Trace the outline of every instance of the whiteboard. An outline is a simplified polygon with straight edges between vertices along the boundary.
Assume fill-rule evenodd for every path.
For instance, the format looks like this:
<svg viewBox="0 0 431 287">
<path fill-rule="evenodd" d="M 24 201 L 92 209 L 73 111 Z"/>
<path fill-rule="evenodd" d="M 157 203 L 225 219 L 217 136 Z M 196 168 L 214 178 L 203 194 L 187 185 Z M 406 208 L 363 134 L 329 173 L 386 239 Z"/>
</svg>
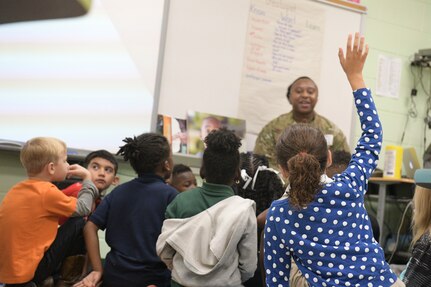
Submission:
<svg viewBox="0 0 431 287">
<path fill-rule="evenodd" d="M 168 19 L 158 113 L 184 118 L 188 110 L 192 110 L 227 116 L 247 119 L 251 115 L 241 113 L 241 81 L 243 77 L 244 60 L 247 55 L 246 47 L 248 24 L 252 0 L 171 0 Z M 337 55 L 339 47 L 344 47 L 348 34 L 360 31 L 364 11 L 345 7 L 345 1 L 339 0 L 326 1 L 300 0 L 324 14 L 322 28 L 324 32 L 321 42 L 319 71 L 313 74 L 318 74 L 319 100 L 315 110 L 338 125 L 349 140 L 352 147 L 353 127 L 353 104 L 350 86 L 339 64 Z M 268 85 L 267 93 L 262 90 L 262 97 L 281 99 L 279 111 L 273 110 L 262 115 L 261 125 L 283 113 L 289 112 L 291 108 L 284 94 L 290 82 L 286 81 L 284 89 L 274 92 L 272 87 Z M 247 125 L 247 150 L 252 150 L 259 127 L 249 130 Z M 257 114 L 262 114 L 263 110 L 257 103 L 255 109 Z M 289 0 L 268 1 L 266 2 L 289 2 Z M 306 55 L 297 54 L 298 59 Z"/>
</svg>

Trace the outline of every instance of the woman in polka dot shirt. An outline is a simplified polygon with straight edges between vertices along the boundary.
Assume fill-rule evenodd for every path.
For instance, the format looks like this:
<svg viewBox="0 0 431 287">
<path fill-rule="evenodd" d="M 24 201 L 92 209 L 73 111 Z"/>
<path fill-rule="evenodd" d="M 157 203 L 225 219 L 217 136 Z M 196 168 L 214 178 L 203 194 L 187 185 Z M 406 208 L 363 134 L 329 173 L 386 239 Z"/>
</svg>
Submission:
<svg viewBox="0 0 431 287">
<path fill-rule="evenodd" d="M 368 46 L 364 46 L 364 38 L 357 33 L 352 40 L 352 35 L 348 36 L 346 56 L 340 47 L 339 56 L 341 65 L 351 85 L 363 132 L 347 169 L 340 174 L 328 179 L 325 173 L 326 167 L 331 164 L 331 154 L 328 148 L 323 134 L 318 130 L 303 124 L 294 125 L 286 129 L 280 137 L 276 147 L 278 163 L 284 176 L 289 179 L 290 184 L 286 192 L 286 198 L 273 202 L 266 218 L 264 250 L 266 281 L 267 286 L 288 286 L 291 257 L 295 261 L 298 267 L 311 286 L 360 286 L 375 287 L 404 286 L 386 263 L 383 250 L 373 237 L 370 221 L 364 206 L 364 194 L 367 188 L 367 181 L 377 164 L 382 140 L 382 130 L 370 90 L 365 88 L 362 71 L 368 52 Z"/>
</svg>

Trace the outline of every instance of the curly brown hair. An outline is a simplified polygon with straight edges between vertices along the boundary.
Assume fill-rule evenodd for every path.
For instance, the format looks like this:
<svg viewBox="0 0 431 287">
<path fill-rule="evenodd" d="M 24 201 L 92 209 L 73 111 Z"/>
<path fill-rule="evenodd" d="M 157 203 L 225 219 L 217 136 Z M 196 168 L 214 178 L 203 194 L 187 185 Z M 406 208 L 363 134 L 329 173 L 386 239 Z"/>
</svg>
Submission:
<svg viewBox="0 0 431 287">
<path fill-rule="evenodd" d="M 328 149 L 326 139 L 321 131 L 305 124 L 295 124 L 285 129 L 277 142 L 276 147 L 277 160 L 281 167 L 288 175 L 288 179 L 290 184 L 289 201 L 293 207 L 298 209 L 305 207 L 314 200 L 315 196 L 319 191 L 321 187 L 320 182 L 320 176 L 324 173 L 327 163 Z"/>
</svg>

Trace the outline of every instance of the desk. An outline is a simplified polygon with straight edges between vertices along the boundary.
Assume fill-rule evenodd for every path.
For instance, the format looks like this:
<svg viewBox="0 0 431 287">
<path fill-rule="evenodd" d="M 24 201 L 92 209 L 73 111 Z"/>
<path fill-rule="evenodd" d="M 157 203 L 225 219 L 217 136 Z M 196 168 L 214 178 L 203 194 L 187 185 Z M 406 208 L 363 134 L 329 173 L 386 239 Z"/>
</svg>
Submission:
<svg viewBox="0 0 431 287">
<path fill-rule="evenodd" d="M 383 238 L 384 216 L 386 200 L 386 194 L 388 185 L 404 183 L 410 184 L 414 184 L 414 180 L 405 178 L 397 179 L 392 178 L 374 177 L 370 177 L 368 183 L 373 183 L 379 185 L 378 196 L 378 200 L 377 215 L 376 215 L 380 230 L 380 236 L 379 241 L 382 247 L 383 245 Z"/>
</svg>

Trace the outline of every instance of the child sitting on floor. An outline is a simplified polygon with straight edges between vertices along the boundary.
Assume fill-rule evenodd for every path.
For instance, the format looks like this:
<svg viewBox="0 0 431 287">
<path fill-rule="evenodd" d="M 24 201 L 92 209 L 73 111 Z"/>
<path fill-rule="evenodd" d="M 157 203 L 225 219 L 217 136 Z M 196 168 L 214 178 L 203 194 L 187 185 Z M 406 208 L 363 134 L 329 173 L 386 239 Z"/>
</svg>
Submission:
<svg viewBox="0 0 431 287">
<path fill-rule="evenodd" d="M 26 142 L 20 153 L 20 160 L 27 172 L 28 178 L 12 187 L 5 197 L 0 206 L 0 282 L 6 283 L 6 286 L 35 286 L 57 274 L 64 259 L 70 255 L 81 254 L 85 252 L 85 246 L 82 233 L 85 222 L 83 217 L 89 214 L 94 201 L 99 195 L 98 190 L 92 182 L 90 171 L 78 165 L 68 165 L 67 160 L 67 153 L 66 144 L 58 139 L 45 137 L 37 137 Z M 66 196 L 51 182 L 64 180 L 68 176 L 75 176 L 84 179 L 83 184 L 77 198 Z M 72 217 L 67 223 L 58 228 L 58 221 L 60 216 Z"/>
</svg>

